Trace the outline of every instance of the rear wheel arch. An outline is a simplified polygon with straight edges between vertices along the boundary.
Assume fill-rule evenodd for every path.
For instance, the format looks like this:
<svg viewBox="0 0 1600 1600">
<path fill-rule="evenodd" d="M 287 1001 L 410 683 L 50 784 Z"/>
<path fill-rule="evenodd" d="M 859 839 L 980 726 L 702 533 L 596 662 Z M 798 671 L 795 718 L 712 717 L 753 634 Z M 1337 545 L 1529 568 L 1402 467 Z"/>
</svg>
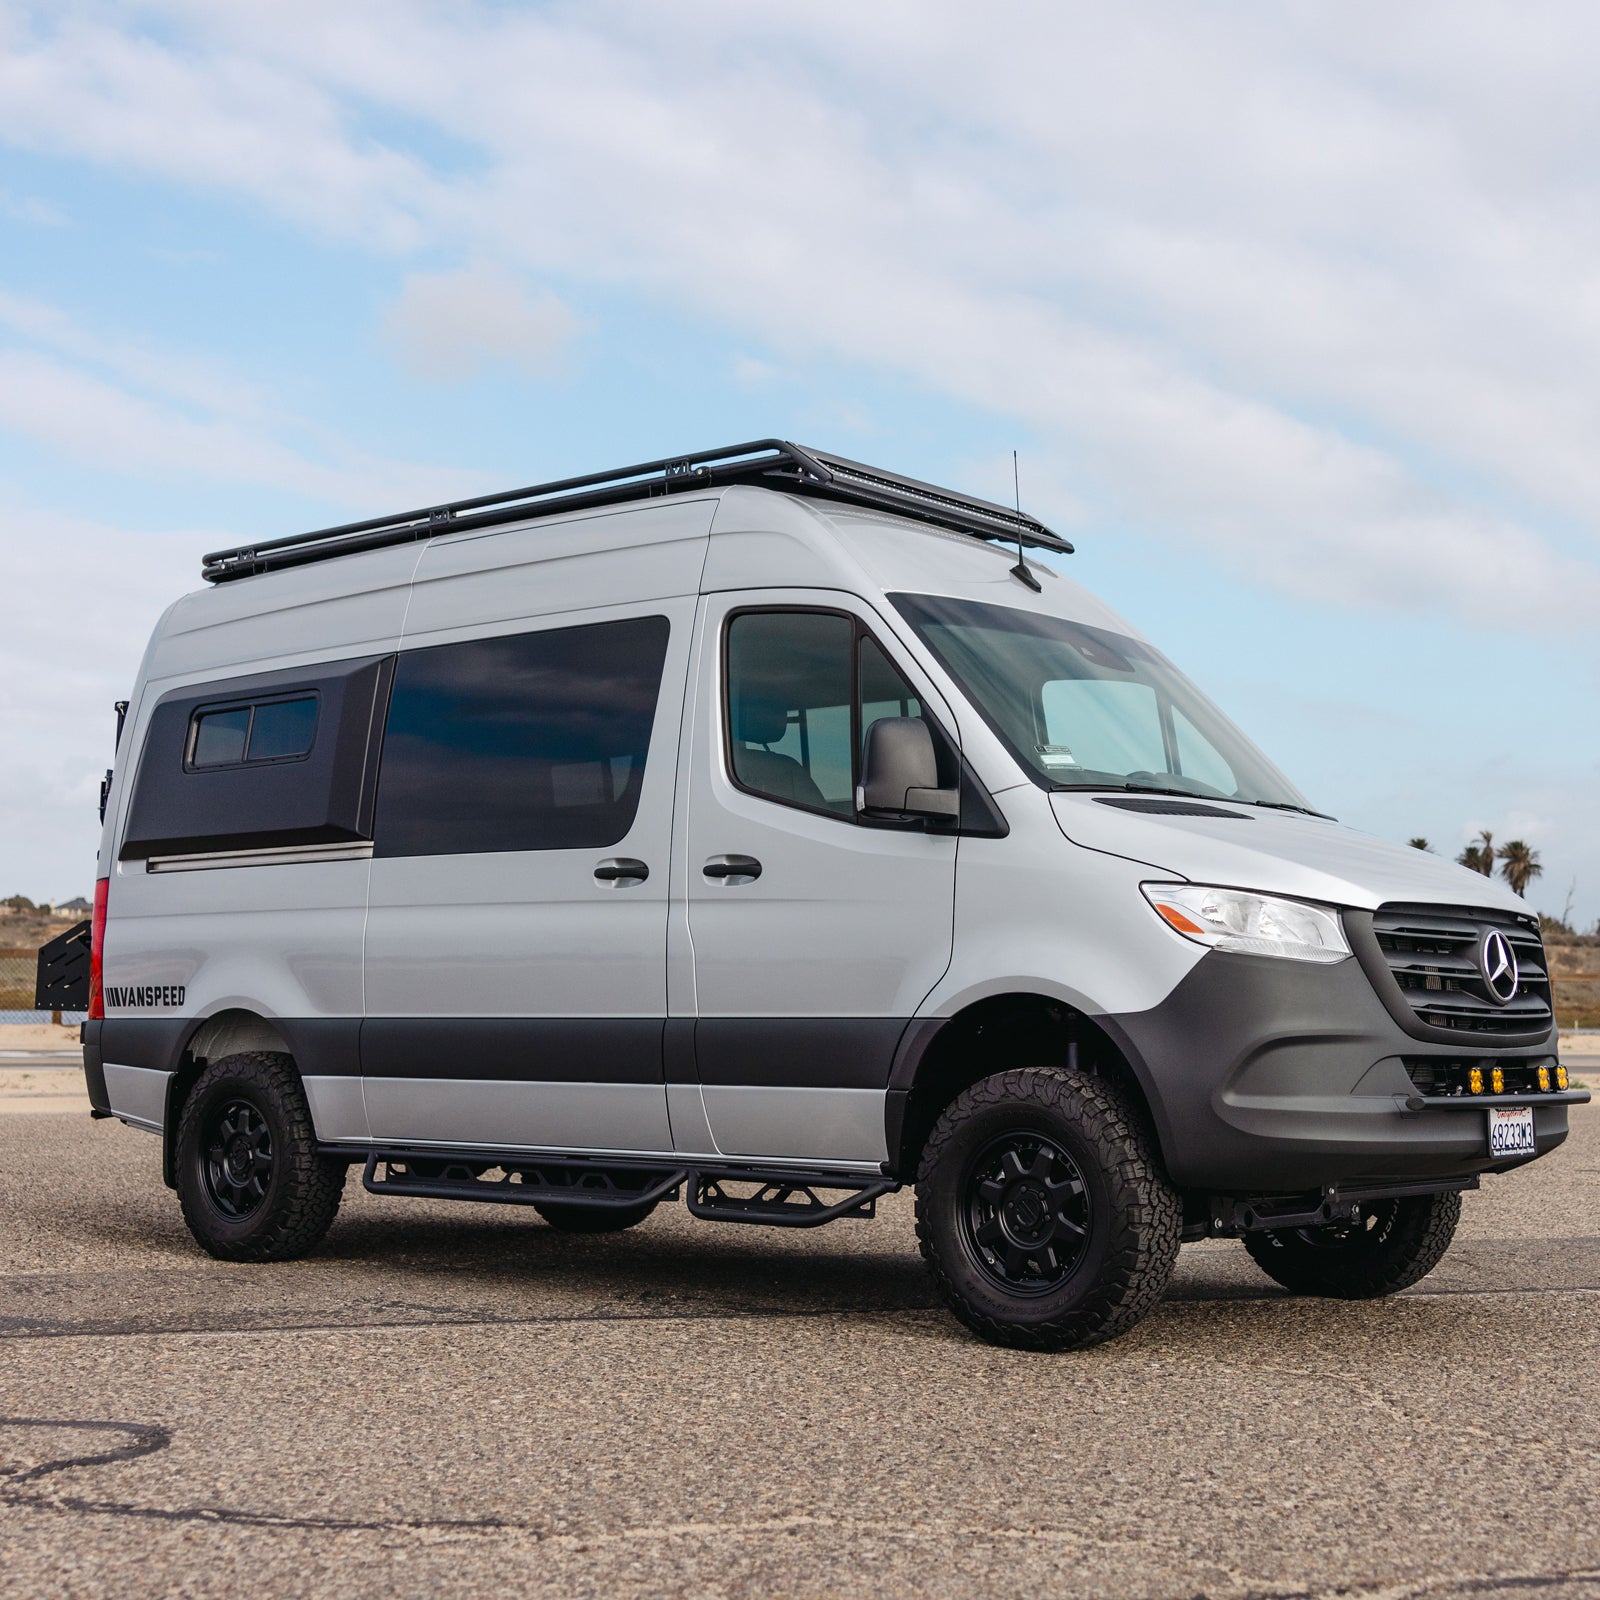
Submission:
<svg viewBox="0 0 1600 1600">
<path fill-rule="evenodd" d="M 892 1171 L 903 1181 L 914 1181 L 927 1137 L 945 1108 L 969 1087 L 987 1077 L 1017 1067 L 1043 1065 L 1067 1067 L 1105 1081 L 1148 1124 L 1158 1151 L 1163 1145 L 1161 1125 L 1138 1058 L 1093 1018 L 1055 997 L 1022 990 L 979 999 L 948 1018 L 924 1018 L 913 1022 L 902 1037 L 891 1078 L 886 1128 Z"/>
<path fill-rule="evenodd" d="M 264 1053 L 293 1058 L 287 1040 L 269 1019 L 243 1008 L 232 1008 L 198 1020 L 182 1046 L 168 1082 L 163 1123 L 163 1178 L 168 1188 L 176 1188 L 176 1156 L 177 1134 L 184 1104 L 207 1064 L 233 1054 Z"/>
</svg>

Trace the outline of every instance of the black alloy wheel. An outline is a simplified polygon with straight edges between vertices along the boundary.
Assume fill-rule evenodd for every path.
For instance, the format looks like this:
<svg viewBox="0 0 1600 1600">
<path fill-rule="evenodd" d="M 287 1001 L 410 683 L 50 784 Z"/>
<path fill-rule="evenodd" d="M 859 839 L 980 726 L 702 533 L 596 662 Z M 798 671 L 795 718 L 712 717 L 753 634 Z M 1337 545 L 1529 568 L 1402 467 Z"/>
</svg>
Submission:
<svg viewBox="0 0 1600 1600">
<path fill-rule="evenodd" d="M 325 1235 L 338 1210 L 348 1162 L 320 1150 L 303 1085 L 290 1057 L 277 1052 L 242 1052 L 206 1064 L 183 1101 L 176 1124 L 173 1174 L 185 1221 L 197 1242 L 216 1258 L 232 1261 L 284 1261 L 304 1254 Z"/>
<path fill-rule="evenodd" d="M 1082 1174 L 1070 1155 L 1054 1139 L 1021 1131 L 1007 1133 L 991 1142 L 974 1161 L 967 1176 L 964 1215 L 966 1241 L 980 1269 L 1007 1292 L 1023 1295 L 1046 1295 L 1067 1281 L 1082 1262 L 1091 1226 L 1090 1197 Z"/>
<path fill-rule="evenodd" d="M 921 1251 L 941 1295 L 965 1325 L 993 1344 L 1038 1351 L 1083 1348 L 1115 1337 L 1133 1326 L 1158 1303 L 1176 1258 L 1182 1225 L 1182 1202 L 1162 1169 L 1154 1138 L 1140 1110 L 1106 1080 L 1072 1068 L 1051 1065 L 1011 1069 L 986 1077 L 961 1092 L 942 1110 L 924 1144 L 916 1182 L 916 1226 Z"/>
<path fill-rule="evenodd" d="M 208 1197 L 223 1215 L 232 1220 L 242 1220 L 254 1214 L 264 1202 L 271 1179 L 273 1160 L 270 1127 L 259 1109 L 249 1101 L 234 1098 L 222 1106 L 210 1120 L 206 1142 L 204 1176 Z"/>
</svg>

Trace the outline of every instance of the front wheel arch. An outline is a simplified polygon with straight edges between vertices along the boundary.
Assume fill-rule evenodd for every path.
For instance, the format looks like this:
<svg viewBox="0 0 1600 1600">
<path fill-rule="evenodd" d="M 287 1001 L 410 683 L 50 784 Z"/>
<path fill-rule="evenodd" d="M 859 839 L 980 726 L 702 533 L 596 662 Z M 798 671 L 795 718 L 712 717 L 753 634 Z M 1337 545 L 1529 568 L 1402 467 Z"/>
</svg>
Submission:
<svg viewBox="0 0 1600 1600">
<path fill-rule="evenodd" d="M 1035 992 L 1016 992 L 985 997 L 947 1018 L 917 1018 L 907 1027 L 897 1052 L 886 1103 L 886 1143 L 893 1177 L 914 1182 L 928 1135 L 943 1112 L 961 1093 L 983 1079 L 1015 1067 L 1051 1064 L 1104 1081 L 1142 1121 L 1164 1163 L 1166 1139 L 1142 1062 L 1098 1020 L 1056 998 Z"/>
</svg>

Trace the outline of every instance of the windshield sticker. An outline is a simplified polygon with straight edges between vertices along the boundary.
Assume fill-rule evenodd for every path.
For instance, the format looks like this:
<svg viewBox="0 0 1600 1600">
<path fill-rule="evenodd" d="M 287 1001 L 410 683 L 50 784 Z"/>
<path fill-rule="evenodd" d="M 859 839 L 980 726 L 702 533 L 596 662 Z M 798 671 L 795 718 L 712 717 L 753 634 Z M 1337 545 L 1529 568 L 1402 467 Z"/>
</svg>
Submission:
<svg viewBox="0 0 1600 1600">
<path fill-rule="evenodd" d="M 1069 747 L 1057 744 L 1045 745 L 1041 744 L 1036 747 L 1042 763 L 1045 767 L 1075 767 L 1079 764 Z"/>
</svg>

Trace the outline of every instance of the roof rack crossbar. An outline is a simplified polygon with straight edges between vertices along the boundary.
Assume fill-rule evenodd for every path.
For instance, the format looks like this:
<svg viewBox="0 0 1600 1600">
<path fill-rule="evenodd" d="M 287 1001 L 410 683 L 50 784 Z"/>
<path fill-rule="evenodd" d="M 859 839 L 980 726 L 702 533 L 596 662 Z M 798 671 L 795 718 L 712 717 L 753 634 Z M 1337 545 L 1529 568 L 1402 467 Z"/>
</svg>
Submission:
<svg viewBox="0 0 1600 1600">
<path fill-rule="evenodd" d="M 209 553 L 202 558 L 202 577 L 215 583 L 461 531 L 687 491 L 742 483 L 775 488 L 884 510 L 971 534 L 1070 554 L 1073 546 L 1027 514 L 785 441 L 764 439 L 437 505 Z"/>
</svg>

